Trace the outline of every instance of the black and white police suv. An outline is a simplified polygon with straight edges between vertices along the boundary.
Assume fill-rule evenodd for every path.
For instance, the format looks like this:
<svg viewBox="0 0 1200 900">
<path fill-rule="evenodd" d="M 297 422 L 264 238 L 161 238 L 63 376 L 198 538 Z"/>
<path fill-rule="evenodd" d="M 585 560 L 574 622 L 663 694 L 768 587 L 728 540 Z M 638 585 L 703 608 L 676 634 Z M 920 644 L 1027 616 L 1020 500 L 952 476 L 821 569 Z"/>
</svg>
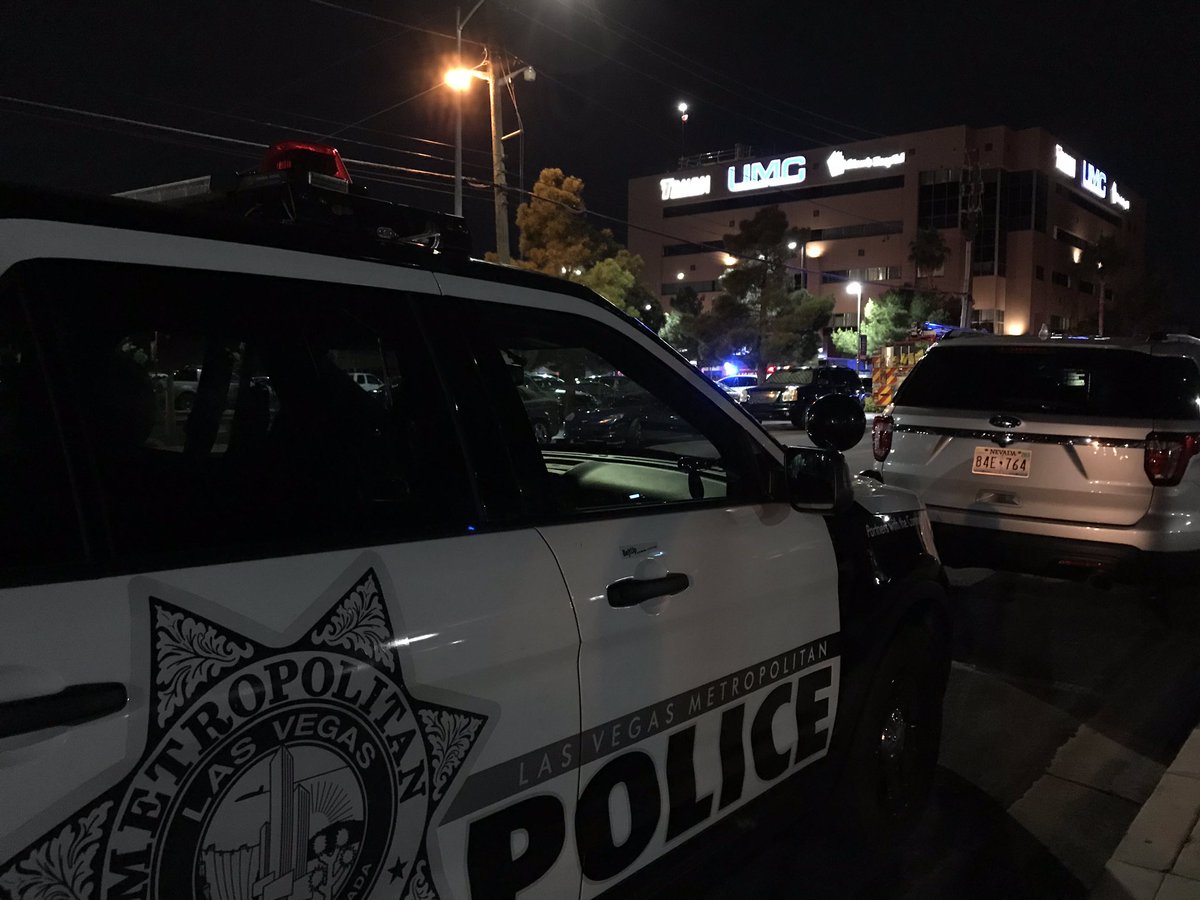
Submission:
<svg viewBox="0 0 1200 900">
<path fill-rule="evenodd" d="M 832 791 L 830 814 L 877 840 L 891 839 L 922 805 L 935 763 L 948 658 L 943 580 L 923 509 L 911 494 L 851 479 L 837 450 L 784 448 L 680 356 L 593 293 L 566 282 L 470 259 L 462 222 L 363 197 L 332 150 L 292 144 L 274 148 L 260 172 L 167 185 L 114 200 L 0 187 L 0 898 L 565 898 L 677 883 L 680 854 L 778 801 L 803 811 Z M 683 426 L 631 444 L 535 436 L 518 388 L 536 371 L 561 376 L 566 418 L 598 399 L 570 387 L 593 375 L 622 372 Z M 181 410 L 153 378 L 190 364 L 201 371 L 193 402 Z M 810 432 L 832 444 L 862 415 L 813 409 Z M 377 373 L 381 389 L 364 392 L 349 372 Z"/>
</svg>

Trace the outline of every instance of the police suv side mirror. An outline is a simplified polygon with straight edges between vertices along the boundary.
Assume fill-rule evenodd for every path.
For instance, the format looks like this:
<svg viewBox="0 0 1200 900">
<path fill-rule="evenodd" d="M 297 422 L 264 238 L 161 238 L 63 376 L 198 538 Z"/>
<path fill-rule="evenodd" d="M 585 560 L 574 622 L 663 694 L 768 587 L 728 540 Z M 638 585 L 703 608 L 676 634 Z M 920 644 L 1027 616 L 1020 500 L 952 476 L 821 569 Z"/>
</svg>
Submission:
<svg viewBox="0 0 1200 900">
<path fill-rule="evenodd" d="M 841 453 L 832 449 L 800 447 L 785 447 L 785 464 L 788 499 L 792 506 L 799 511 L 817 511 L 838 513 L 846 509 L 853 500 L 853 488 L 848 468 Z"/>
<path fill-rule="evenodd" d="M 844 394 L 829 394 L 815 401 L 807 413 L 806 428 L 810 440 L 819 447 L 843 452 L 857 445 L 865 433 L 866 421 L 862 407 L 856 399 Z"/>
</svg>

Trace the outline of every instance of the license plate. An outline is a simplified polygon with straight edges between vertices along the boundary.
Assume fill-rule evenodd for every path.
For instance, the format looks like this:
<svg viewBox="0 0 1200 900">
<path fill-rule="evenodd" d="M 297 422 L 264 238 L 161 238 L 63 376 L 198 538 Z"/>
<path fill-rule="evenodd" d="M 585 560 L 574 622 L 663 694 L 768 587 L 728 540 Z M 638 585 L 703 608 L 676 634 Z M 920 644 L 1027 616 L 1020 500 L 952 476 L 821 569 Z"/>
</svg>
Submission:
<svg viewBox="0 0 1200 900">
<path fill-rule="evenodd" d="M 1027 478 L 1030 474 L 1032 451 L 1023 449 L 988 447 L 976 447 L 973 453 L 972 474 Z"/>
</svg>

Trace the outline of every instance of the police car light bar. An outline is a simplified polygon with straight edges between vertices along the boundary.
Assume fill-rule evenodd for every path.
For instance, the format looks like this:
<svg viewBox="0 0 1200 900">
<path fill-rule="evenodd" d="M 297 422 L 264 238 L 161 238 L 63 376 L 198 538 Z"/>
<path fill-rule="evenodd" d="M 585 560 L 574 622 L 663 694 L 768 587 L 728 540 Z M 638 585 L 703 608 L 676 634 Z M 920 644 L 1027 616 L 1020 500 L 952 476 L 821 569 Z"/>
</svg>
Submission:
<svg viewBox="0 0 1200 900">
<path fill-rule="evenodd" d="M 268 150 L 258 170 L 262 173 L 300 168 L 351 183 L 351 178 L 336 148 L 326 146 L 294 141 L 274 143 Z"/>
<path fill-rule="evenodd" d="M 240 216 L 277 217 L 279 221 L 322 226 L 344 233 L 352 231 L 361 239 L 369 236 L 378 242 L 414 245 L 428 249 L 471 254 L 471 237 L 462 218 L 367 197 L 364 189 L 354 185 L 336 148 L 295 141 L 272 144 L 256 171 L 216 174 L 122 192 L 113 196 L 156 204 L 231 212 Z"/>
</svg>

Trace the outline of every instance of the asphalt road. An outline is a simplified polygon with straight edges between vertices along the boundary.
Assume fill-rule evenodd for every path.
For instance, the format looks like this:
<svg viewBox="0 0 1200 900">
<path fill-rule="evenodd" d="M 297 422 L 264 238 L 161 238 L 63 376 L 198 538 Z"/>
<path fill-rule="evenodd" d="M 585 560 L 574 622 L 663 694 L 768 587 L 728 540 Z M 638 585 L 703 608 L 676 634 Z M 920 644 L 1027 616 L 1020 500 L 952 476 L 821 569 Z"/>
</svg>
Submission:
<svg viewBox="0 0 1200 900">
<path fill-rule="evenodd" d="M 963 897 L 1086 897 L 1129 824 L 1200 715 L 1200 616 L 1193 609 L 1194 591 L 1184 588 L 1165 601 L 1134 585 L 1103 591 L 1083 584 L 976 569 L 949 570 L 955 614 L 953 664 L 946 700 L 940 763 L 933 799 L 924 818 L 890 864 L 870 849 L 849 874 L 826 865 L 839 848 L 813 846 L 812 830 L 786 829 L 760 845 L 733 877 L 737 889 L 714 886 L 713 896 L 768 897 L 956 898 Z M 869 441 L 847 453 L 852 472 L 871 465 Z M 784 443 L 805 443 L 802 432 L 780 431 Z"/>
</svg>

